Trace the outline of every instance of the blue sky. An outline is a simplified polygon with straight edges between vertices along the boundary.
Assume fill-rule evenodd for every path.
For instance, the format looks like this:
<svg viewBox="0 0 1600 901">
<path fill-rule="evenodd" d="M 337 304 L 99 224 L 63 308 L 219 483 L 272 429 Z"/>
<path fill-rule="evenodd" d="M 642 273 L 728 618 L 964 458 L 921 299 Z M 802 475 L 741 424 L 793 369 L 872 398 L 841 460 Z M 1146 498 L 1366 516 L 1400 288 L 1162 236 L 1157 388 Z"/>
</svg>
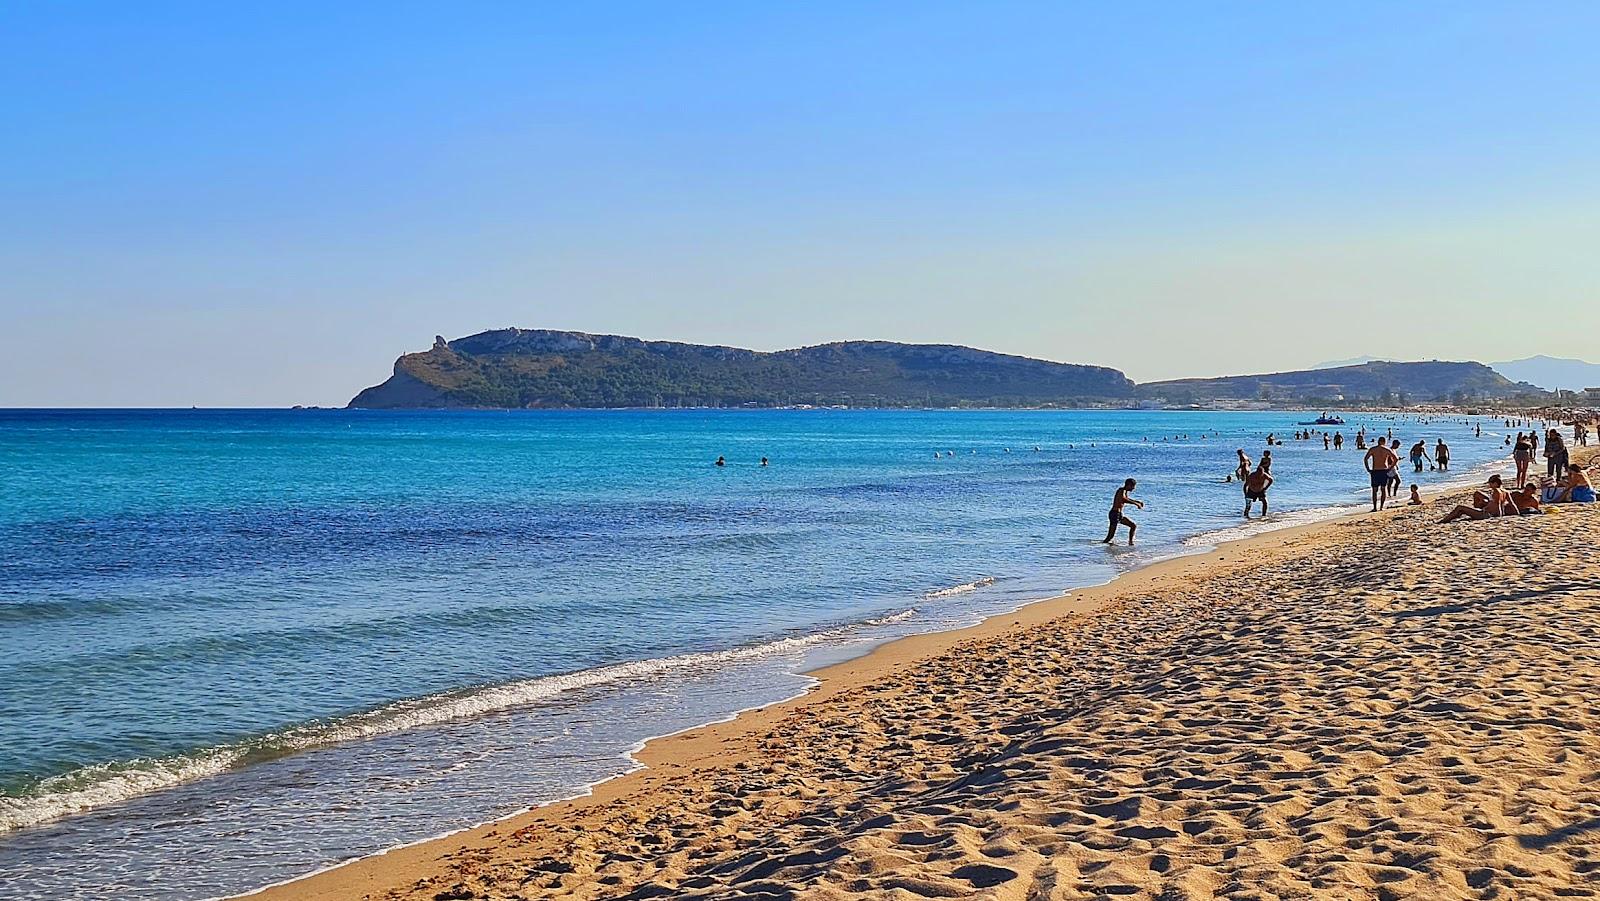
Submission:
<svg viewBox="0 0 1600 901">
<path fill-rule="evenodd" d="M 1503 359 L 1539 353 L 1593 357 L 1600 230 L 1600 6 L 1454 3 L 1399 4 L 478 4 L 12 4 L 0 6 L 0 405 L 260 405 L 339 402 L 386 376 L 395 356 L 446 337 L 517 324 L 775 349 L 848 338 L 952 342 L 1059 360 L 1114 365 L 1139 380 L 1290 368 L 1364 353 L 1397 358 Z"/>
</svg>

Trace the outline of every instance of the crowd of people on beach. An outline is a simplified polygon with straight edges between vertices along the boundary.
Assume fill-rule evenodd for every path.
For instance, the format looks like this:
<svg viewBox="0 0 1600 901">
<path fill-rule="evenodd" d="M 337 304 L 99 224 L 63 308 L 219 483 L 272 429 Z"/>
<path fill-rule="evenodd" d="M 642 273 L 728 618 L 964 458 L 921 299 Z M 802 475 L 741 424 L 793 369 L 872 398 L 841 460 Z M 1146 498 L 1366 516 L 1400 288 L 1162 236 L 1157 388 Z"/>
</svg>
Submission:
<svg viewBox="0 0 1600 901">
<path fill-rule="evenodd" d="M 1468 503 L 1458 504 L 1440 521 L 1446 523 L 1462 519 L 1483 519 L 1543 512 L 1548 505 L 1595 503 L 1597 496 L 1586 466 L 1573 462 L 1560 430 L 1546 425 L 1542 437 L 1531 421 L 1527 432 L 1505 437 L 1515 468 L 1515 487 L 1507 488 L 1501 475 L 1491 475 L 1485 488 L 1475 491 Z M 1384 509 L 1399 496 L 1403 482 L 1400 473 L 1402 441 L 1391 430 L 1369 441 L 1364 426 L 1354 434 L 1354 447 L 1365 451 L 1362 464 L 1369 476 L 1373 513 Z M 1258 462 L 1242 448 L 1236 450 L 1235 467 L 1225 481 L 1240 483 L 1244 497 L 1244 518 L 1249 519 L 1257 503 L 1264 518 L 1268 511 L 1268 492 L 1274 483 L 1271 448 L 1285 443 L 1272 432 Z M 1441 436 L 1430 449 L 1426 439 L 1416 440 L 1405 453 L 1415 473 L 1450 471 L 1451 449 Z M 1132 546 L 1137 526 L 1124 512 L 1129 504 L 1143 510 L 1144 504 L 1130 496 L 1138 483 L 1130 477 L 1114 494 L 1108 531 L 1102 543 L 1112 544 L 1120 527 L 1128 527 L 1128 544 Z M 1319 436 L 1326 450 L 1341 450 L 1345 442 L 1342 432 L 1313 434 L 1311 430 L 1295 430 L 1295 441 L 1313 441 Z M 1572 439 L 1575 446 L 1588 446 L 1589 426 L 1581 421 L 1572 424 Z M 1529 475 L 1533 462 L 1542 454 L 1547 473 L 1536 481 Z M 1407 505 L 1424 505 L 1419 484 L 1411 483 Z M 1482 422 L 1472 424 L 1473 437 L 1482 438 Z M 1523 427 L 1523 421 L 1506 419 L 1505 427 Z"/>
<path fill-rule="evenodd" d="M 1547 505 L 1570 503 L 1583 504 L 1596 502 L 1596 493 L 1585 465 L 1573 462 L 1560 431 L 1549 427 L 1544 434 L 1542 455 L 1546 462 L 1546 474 L 1536 481 L 1528 474 L 1540 450 L 1539 431 L 1518 432 L 1514 440 L 1509 435 L 1506 440 L 1513 449 L 1516 485 L 1508 490 L 1500 475 L 1491 476 L 1485 489 L 1474 492 L 1470 503 L 1458 504 L 1441 522 L 1451 522 L 1461 519 L 1484 519 L 1544 512 Z M 1588 429 L 1582 422 L 1573 427 L 1573 441 L 1579 446 L 1587 446 Z"/>
<path fill-rule="evenodd" d="M 1465 518 L 1476 520 L 1543 512 L 1547 505 L 1569 503 L 1595 503 L 1596 494 L 1587 474 L 1587 468 L 1580 464 L 1570 464 L 1561 480 L 1546 477 L 1538 484 L 1528 483 L 1513 489 L 1506 489 L 1499 474 L 1490 477 L 1486 488 L 1474 492 L 1470 503 L 1456 505 L 1440 522 L 1447 523 Z"/>
</svg>

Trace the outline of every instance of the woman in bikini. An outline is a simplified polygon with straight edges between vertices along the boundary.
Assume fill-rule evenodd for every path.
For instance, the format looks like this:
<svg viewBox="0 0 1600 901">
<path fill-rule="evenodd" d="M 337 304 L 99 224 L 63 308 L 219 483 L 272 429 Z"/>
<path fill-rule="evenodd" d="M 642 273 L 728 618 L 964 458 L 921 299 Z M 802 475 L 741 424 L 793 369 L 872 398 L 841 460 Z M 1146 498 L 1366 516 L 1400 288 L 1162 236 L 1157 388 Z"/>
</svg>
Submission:
<svg viewBox="0 0 1600 901">
<path fill-rule="evenodd" d="M 1448 523 L 1464 518 L 1477 520 L 1507 516 L 1516 516 L 1520 511 L 1511 496 L 1502 486 L 1502 478 L 1498 475 L 1493 475 L 1488 481 L 1488 493 L 1480 492 L 1475 495 L 1475 500 L 1482 502 L 1476 506 L 1458 505 L 1442 519 L 1440 523 Z"/>
<path fill-rule="evenodd" d="M 1513 449 L 1513 456 L 1516 466 L 1516 483 L 1519 488 L 1525 486 L 1530 465 L 1534 458 L 1533 446 L 1527 437 L 1519 433 Z"/>
</svg>

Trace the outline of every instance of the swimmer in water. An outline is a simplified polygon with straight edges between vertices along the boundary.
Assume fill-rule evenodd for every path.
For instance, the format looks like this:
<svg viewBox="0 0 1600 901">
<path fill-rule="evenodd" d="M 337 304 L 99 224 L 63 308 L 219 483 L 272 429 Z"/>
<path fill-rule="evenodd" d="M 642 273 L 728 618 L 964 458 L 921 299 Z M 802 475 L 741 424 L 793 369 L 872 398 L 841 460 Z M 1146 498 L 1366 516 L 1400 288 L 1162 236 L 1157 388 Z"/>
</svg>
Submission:
<svg viewBox="0 0 1600 901">
<path fill-rule="evenodd" d="M 725 458 L 723 456 L 719 456 L 715 461 L 714 465 L 718 467 L 724 467 L 726 464 Z"/>
</svg>

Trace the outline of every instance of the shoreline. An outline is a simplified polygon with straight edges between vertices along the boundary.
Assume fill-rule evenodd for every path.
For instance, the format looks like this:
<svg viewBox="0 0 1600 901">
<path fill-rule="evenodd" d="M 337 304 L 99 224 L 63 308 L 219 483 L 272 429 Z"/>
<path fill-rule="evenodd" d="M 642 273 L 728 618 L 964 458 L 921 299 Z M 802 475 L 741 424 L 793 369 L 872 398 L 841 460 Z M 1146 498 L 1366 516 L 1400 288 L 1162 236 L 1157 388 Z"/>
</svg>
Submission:
<svg viewBox="0 0 1600 901">
<path fill-rule="evenodd" d="M 907 612 L 903 611 L 855 622 L 821 625 L 818 631 L 759 640 L 753 644 L 661 658 L 645 658 L 466 689 L 445 691 L 419 698 L 402 698 L 371 709 L 337 718 L 331 724 L 339 731 L 362 731 L 358 741 L 420 725 L 428 725 L 465 718 L 445 714 L 400 728 L 381 725 L 393 711 L 404 709 L 409 720 L 415 717 L 410 711 L 417 702 L 437 700 L 454 702 L 481 694 L 529 688 L 542 691 L 547 684 L 586 680 L 613 670 L 674 665 L 681 659 L 715 656 L 740 657 L 748 653 L 766 654 L 773 646 L 816 642 L 827 647 L 834 633 L 873 628 Z M 1113 579 L 1166 560 L 1191 556 L 1221 542 L 1239 540 L 1233 536 L 1243 532 L 1246 537 L 1297 528 L 1360 512 L 1359 492 L 1352 492 L 1350 499 L 1274 512 L 1270 520 L 1255 518 L 1229 525 L 1209 527 L 1181 539 L 1128 571 L 1109 577 Z M 295 746 L 277 756 L 287 756 L 302 750 L 317 750 L 350 741 L 301 734 L 300 726 L 290 726 L 256 739 L 198 749 L 161 760 L 173 769 L 207 771 L 199 778 L 236 769 L 225 758 L 253 754 L 262 741 L 274 743 L 291 738 Z M 581 797 L 588 786 L 626 774 L 639 766 L 631 751 L 619 752 L 620 769 L 592 783 L 574 784 L 574 794 L 541 801 L 497 817 L 370 852 L 379 855 L 398 847 L 448 836 L 545 805 Z M 990 612 L 969 611 L 972 617 L 981 616 L 983 621 L 1059 598 L 1061 594 L 1081 591 L 1105 583 L 1088 581 L 1053 594 L 1043 588 L 1016 606 L 994 606 Z M 929 632 L 894 636 L 865 636 L 848 639 L 871 645 L 850 658 L 869 652 L 877 645 L 935 632 L 959 631 L 979 624 L 964 616 L 965 622 L 929 624 Z M 70 807 L 65 812 L 22 823 L 12 828 L 23 829 L 54 823 L 71 816 L 93 812 L 95 807 Z M 792 694 L 763 704 L 732 710 L 710 721 L 685 728 L 692 729 L 771 704 L 786 703 L 802 695 Z M 195 777 L 183 777 L 155 788 L 144 789 L 133 798 L 196 782 Z M 981 586 L 980 582 L 940 588 L 923 594 L 921 599 Z M 1498 459 L 1463 470 L 1463 475 L 1501 463 Z M 813 669 L 790 669 L 793 676 L 810 677 Z M 1452 490 L 1456 477 L 1438 486 L 1438 490 Z M 656 735 L 640 739 L 646 743 L 666 736 Z M 356 857 L 330 866 L 337 867 L 362 858 Z M 76 804 L 69 797 L 64 804 Z"/>
<path fill-rule="evenodd" d="M 721 745 L 742 738 L 750 738 L 790 713 L 817 706 L 901 668 L 936 657 L 967 641 L 994 637 L 1068 617 L 1099 612 L 1130 595 L 1179 577 L 1213 572 L 1232 558 L 1233 568 L 1252 565 L 1239 557 L 1253 551 L 1283 548 L 1295 540 L 1366 516 L 1392 516 L 1396 506 L 1375 515 L 1365 509 L 1346 511 L 1308 523 L 1272 528 L 1241 538 L 1222 541 L 1206 549 L 1184 550 L 1149 562 L 1105 581 L 1034 601 L 961 628 L 913 634 L 884 641 L 861 655 L 800 673 L 812 683 L 791 697 L 732 713 L 724 719 L 641 741 L 627 757 L 630 768 L 594 783 L 575 796 L 540 803 L 495 820 L 402 844 L 335 864 L 283 881 L 224 898 L 249 898 L 264 901 L 322 901 L 365 896 L 415 880 L 407 877 L 439 860 L 491 846 L 496 837 L 561 820 L 658 787 L 668 781 L 731 763 Z M 1343 504 L 1304 510 L 1339 509 Z M 1448 494 L 1424 506 L 1430 510 Z"/>
<path fill-rule="evenodd" d="M 258 894 L 268 888 L 298 882 L 327 872 L 356 864 L 367 858 L 385 856 L 403 848 L 440 841 L 497 824 L 548 806 L 567 804 L 591 796 L 597 787 L 631 774 L 649 764 L 640 761 L 652 759 L 653 746 L 668 742 L 677 736 L 736 720 L 748 720 L 753 712 L 772 707 L 780 708 L 800 706 L 803 699 L 819 690 L 818 683 L 812 682 L 796 693 L 770 701 L 763 699 L 754 706 L 730 711 L 725 714 L 713 708 L 696 711 L 694 715 L 681 717 L 678 722 L 689 723 L 703 716 L 708 718 L 707 722 L 680 730 L 646 738 L 629 749 L 625 744 L 633 741 L 633 735 L 626 735 L 629 730 L 638 735 L 650 729 L 621 730 L 626 737 L 607 748 L 605 756 L 595 755 L 591 762 L 598 764 L 593 782 L 583 785 L 580 778 L 566 780 L 568 796 L 537 803 L 509 813 L 503 813 L 520 799 L 548 797 L 560 791 L 563 786 L 551 785 L 556 791 L 532 793 L 515 790 L 509 787 L 517 784 L 512 778 L 501 784 L 493 777 L 476 784 L 503 801 L 513 802 L 493 812 L 493 818 L 472 825 L 402 842 L 369 852 L 358 842 L 341 846 L 361 855 L 279 882 L 249 890 L 246 895 Z M 1114 575 L 1113 579 L 1126 581 L 1134 573 L 1148 568 L 1215 552 L 1205 549 L 1210 544 L 1220 544 L 1223 548 L 1237 541 L 1265 538 L 1294 530 L 1324 526 L 1341 518 L 1360 514 L 1364 509 L 1359 501 L 1352 504 L 1335 501 L 1290 511 L 1275 509 L 1273 519 L 1287 521 L 1263 523 L 1258 520 L 1239 522 L 1224 528 L 1211 527 L 1167 546 L 1170 536 L 1162 535 L 1157 544 L 1160 549 L 1154 559 L 1148 557 L 1133 570 Z M 1054 583 L 1058 585 L 1082 578 L 1084 584 L 1057 595 L 1053 590 L 1055 585 L 1034 583 L 1026 585 L 1027 591 L 1017 592 L 1005 598 L 1005 604 L 992 604 L 987 609 L 969 610 L 961 620 L 951 620 L 923 626 L 938 631 L 902 637 L 889 637 L 881 634 L 864 639 L 860 647 L 846 652 L 855 655 L 875 655 L 885 644 L 896 645 L 933 635 L 946 635 L 949 642 L 959 641 L 972 634 L 986 634 L 981 627 L 992 622 L 1004 622 L 1009 615 L 1018 621 L 1017 611 L 1047 605 L 1058 604 L 1077 598 L 1086 598 L 1099 593 L 1103 585 L 1089 584 L 1104 576 L 1088 573 Z M 836 664 L 820 667 L 787 665 L 786 674 L 811 678 L 849 667 L 849 663 L 861 657 L 857 656 Z M 1213 536 L 1223 533 L 1233 534 L 1238 532 L 1252 532 L 1245 538 L 1229 538 L 1221 542 Z M 404 830 L 397 830 L 381 837 L 393 843 L 405 835 Z M 772 692 L 771 696 L 793 691 L 800 681 L 794 680 L 783 686 L 782 692 Z M 1452 490 L 1443 484 L 1430 488 L 1430 494 Z M 315 840 L 315 822 L 307 824 L 308 837 Z M 1307 524 L 1297 521 L 1304 516 L 1315 520 Z M 833 654 L 822 658 L 838 660 L 844 655 Z M 450 810 L 450 804 L 439 804 L 439 810 Z M 1483 466 L 1500 466 L 1504 461 L 1496 461 Z M 1472 472 L 1477 467 L 1467 467 L 1462 472 Z M 984 622 L 973 622 L 981 614 Z M 1359 496 L 1359 492 L 1352 492 L 1352 500 Z M 1341 508 L 1349 512 L 1332 512 Z M 938 653 L 936 647 L 927 654 Z M 615 768 L 605 772 L 614 762 Z M 924 654 L 914 658 L 924 660 Z M 1452 478 L 1461 478 L 1452 472 Z"/>
<path fill-rule="evenodd" d="M 1546 549 L 1583 540 L 1600 521 L 1596 505 L 1566 505 L 1551 515 L 1439 525 L 1440 510 L 1462 495 L 1441 492 L 1423 506 L 1361 512 L 1223 543 L 1210 551 L 1161 561 L 965 629 L 907 637 L 812 673 L 819 683 L 801 697 L 647 743 L 637 757 L 646 768 L 598 785 L 590 795 L 356 861 L 241 897 L 277 899 L 453 899 L 711 897 L 883 897 L 905 888 L 924 897 L 1074 897 L 1110 894 L 1148 899 L 1278 896 L 1387 901 L 1404 897 L 1557 896 L 1590 882 L 1600 826 L 1600 711 L 1587 701 L 1600 686 L 1600 568 L 1583 560 L 1551 576 Z M 1391 547 L 1397 567 L 1372 566 L 1372 542 Z M 1461 581 L 1459 574 L 1489 568 L 1505 578 Z"/>
</svg>

